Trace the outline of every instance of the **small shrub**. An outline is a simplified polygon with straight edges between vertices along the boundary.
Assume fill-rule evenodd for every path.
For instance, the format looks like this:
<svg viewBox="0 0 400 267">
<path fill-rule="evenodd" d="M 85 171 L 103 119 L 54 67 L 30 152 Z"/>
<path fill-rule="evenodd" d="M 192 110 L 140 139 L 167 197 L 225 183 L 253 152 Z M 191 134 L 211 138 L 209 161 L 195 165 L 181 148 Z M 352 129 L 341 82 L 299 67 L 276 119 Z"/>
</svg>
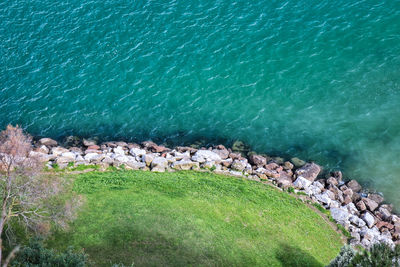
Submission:
<svg viewBox="0 0 400 267">
<path fill-rule="evenodd" d="M 356 254 L 356 251 L 351 247 L 352 246 L 346 245 L 342 247 L 338 256 L 333 260 L 331 262 L 329 265 L 329 267 L 344 267 L 349 266 L 353 258 Z"/>
<path fill-rule="evenodd" d="M 85 266 L 86 260 L 86 256 L 82 253 L 75 253 L 70 247 L 66 252 L 62 253 L 58 253 L 50 249 L 45 249 L 40 239 L 35 239 L 30 241 L 28 245 L 21 248 L 20 252 L 16 256 L 16 258 L 12 261 L 11 265 L 14 266 L 29 267 L 38 266 L 47 266 L 70 267 L 81 267 Z"/>
<path fill-rule="evenodd" d="M 383 267 L 400 266 L 400 246 L 398 245 L 393 249 L 385 243 L 375 243 L 369 250 L 365 250 L 364 252 L 356 254 L 353 258 L 349 266 L 353 266 L 368 267 L 370 266 Z"/>
<path fill-rule="evenodd" d="M 74 166 L 74 162 L 69 162 L 67 165 L 68 168 L 70 168 Z"/>
<path fill-rule="evenodd" d="M 58 164 L 57 163 L 53 163 L 55 164 L 52 164 L 53 170 L 56 171 L 60 171 L 61 170 Z"/>
<path fill-rule="evenodd" d="M 376 243 L 368 250 L 357 251 L 347 245 L 342 248 L 338 256 L 330 263 L 329 267 L 385 267 L 400 266 L 400 245 L 396 245 L 394 249 L 385 243 Z"/>
<path fill-rule="evenodd" d="M 287 189 L 288 193 L 294 193 L 295 192 L 293 187 L 290 187 Z"/>
<path fill-rule="evenodd" d="M 216 166 L 214 164 L 210 169 L 211 173 L 212 172 L 216 170 Z"/>
<path fill-rule="evenodd" d="M 296 193 L 298 194 L 296 195 L 301 195 L 306 196 L 308 195 L 304 192 L 300 191 Z"/>
</svg>

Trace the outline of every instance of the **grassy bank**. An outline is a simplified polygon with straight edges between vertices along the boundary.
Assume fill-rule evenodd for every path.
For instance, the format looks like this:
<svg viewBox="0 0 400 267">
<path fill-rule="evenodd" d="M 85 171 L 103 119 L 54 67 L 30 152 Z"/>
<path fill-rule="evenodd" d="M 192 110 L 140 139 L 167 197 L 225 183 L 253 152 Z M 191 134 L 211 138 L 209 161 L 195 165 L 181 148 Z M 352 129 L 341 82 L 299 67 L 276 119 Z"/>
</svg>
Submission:
<svg viewBox="0 0 400 267">
<path fill-rule="evenodd" d="M 115 171 L 111 172 L 90 172 L 73 176 L 74 181 L 74 190 L 85 197 L 86 201 L 78 217 L 72 224 L 68 232 L 56 232 L 49 241 L 47 245 L 62 250 L 71 245 L 78 249 L 84 249 L 93 265 L 98 266 L 109 266 L 113 263 L 122 263 L 126 265 L 145 266 L 165 265 L 182 266 L 191 265 L 262 266 L 322 266 L 335 257 L 342 245 L 340 237 L 320 216 L 300 201 L 269 186 L 250 181 L 207 173 L 187 172 L 165 173 L 155 173 L 139 171 Z"/>
</svg>

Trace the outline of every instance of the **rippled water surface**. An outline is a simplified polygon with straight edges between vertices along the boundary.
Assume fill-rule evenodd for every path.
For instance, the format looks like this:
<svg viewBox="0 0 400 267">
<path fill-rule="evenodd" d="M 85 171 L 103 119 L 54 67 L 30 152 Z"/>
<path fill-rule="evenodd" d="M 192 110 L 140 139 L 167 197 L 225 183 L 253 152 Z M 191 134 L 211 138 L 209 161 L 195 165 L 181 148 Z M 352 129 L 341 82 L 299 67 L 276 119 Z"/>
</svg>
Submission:
<svg viewBox="0 0 400 267">
<path fill-rule="evenodd" d="M 238 138 L 250 144 L 254 150 L 273 154 L 290 155 L 315 160 L 329 168 L 342 167 L 346 174 L 380 190 L 392 201 L 400 204 L 400 1 L 352 1 L 347 0 L 325 1 L 302 0 L 298 1 L 191 1 L 154 1 L 88 0 L 82 1 L 19 0 L 0 2 L 0 124 L 3 128 L 7 123 L 20 124 L 33 134 L 58 138 L 71 134 L 112 139 L 155 140 L 182 143 L 202 138 L 210 142 L 230 142 Z"/>
</svg>

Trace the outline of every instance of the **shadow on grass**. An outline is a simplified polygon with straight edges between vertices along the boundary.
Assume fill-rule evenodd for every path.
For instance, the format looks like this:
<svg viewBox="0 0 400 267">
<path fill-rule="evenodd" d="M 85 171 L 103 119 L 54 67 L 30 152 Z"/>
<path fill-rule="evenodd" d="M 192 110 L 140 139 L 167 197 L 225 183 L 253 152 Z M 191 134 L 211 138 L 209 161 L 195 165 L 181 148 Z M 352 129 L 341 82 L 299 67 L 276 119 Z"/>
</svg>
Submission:
<svg viewBox="0 0 400 267">
<path fill-rule="evenodd" d="M 317 266 L 319 267 L 324 265 L 319 262 L 311 255 L 307 252 L 297 247 L 291 246 L 287 244 L 282 243 L 279 247 L 278 251 L 276 253 L 276 258 L 281 262 L 282 266 L 297 266 L 301 267 L 306 266 L 312 267 Z"/>
</svg>

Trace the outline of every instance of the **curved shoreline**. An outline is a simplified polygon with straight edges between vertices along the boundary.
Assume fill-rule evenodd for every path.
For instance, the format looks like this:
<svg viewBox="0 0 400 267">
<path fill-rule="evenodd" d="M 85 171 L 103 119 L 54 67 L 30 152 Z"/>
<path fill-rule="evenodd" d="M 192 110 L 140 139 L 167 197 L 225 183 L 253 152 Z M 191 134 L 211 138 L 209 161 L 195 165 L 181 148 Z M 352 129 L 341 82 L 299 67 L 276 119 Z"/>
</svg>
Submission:
<svg viewBox="0 0 400 267">
<path fill-rule="evenodd" d="M 63 168 L 80 165 L 97 165 L 104 169 L 110 166 L 136 170 L 143 170 L 159 172 L 182 170 L 196 170 L 207 169 L 216 173 L 237 176 L 260 182 L 270 181 L 279 188 L 306 194 L 310 200 L 321 205 L 331 213 L 332 218 L 350 232 L 352 238 L 348 241 L 352 245 L 360 245 L 366 248 L 377 242 L 385 242 L 391 245 L 400 242 L 400 217 L 393 213 L 392 205 L 384 203 L 383 197 L 378 194 L 364 193 L 358 181 L 352 180 L 344 183 L 341 171 L 330 172 L 326 177 L 321 177 L 322 168 L 314 162 L 308 163 L 293 157 L 289 162 L 279 158 L 271 158 L 251 152 L 244 156 L 239 145 L 227 148 L 222 145 L 205 148 L 182 147 L 168 148 L 150 141 L 145 141 L 140 144 L 121 142 L 105 142 L 98 145 L 96 141 L 71 137 L 65 147 L 59 146 L 58 142 L 49 138 L 43 138 L 33 143 L 34 149 L 29 156 L 37 157 L 46 164 L 49 169 L 56 167 Z"/>
</svg>

